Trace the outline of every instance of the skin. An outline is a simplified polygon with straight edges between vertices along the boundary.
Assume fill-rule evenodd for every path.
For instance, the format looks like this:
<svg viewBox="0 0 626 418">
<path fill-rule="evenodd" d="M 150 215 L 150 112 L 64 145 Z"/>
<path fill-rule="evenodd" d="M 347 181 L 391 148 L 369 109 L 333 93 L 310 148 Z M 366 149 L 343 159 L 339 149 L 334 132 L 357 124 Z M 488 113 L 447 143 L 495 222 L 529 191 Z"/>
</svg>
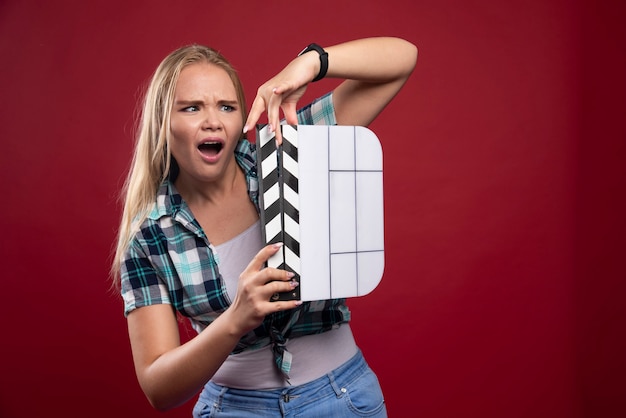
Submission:
<svg viewBox="0 0 626 418">
<path fill-rule="evenodd" d="M 176 88 L 171 118 L 171 153 L 179 164 L 180 170 L 175 185 L 200 223 L 212 244 L 218 245 L 238 235 L 257 220 L 257 212 L 247 194 L 247 187 L 244 173 L 237 164 L 234 155 L 234 151 L 241 134 L 243 123 L 239 109 L 235 87 L 225 70 L 215 65 L 207 63 L 197 63 L 182 69 Z M 220 144 L 219 152 L 201 152 L 199 145 L 205 143 Z"/>
<path fill-rule="evenodd" d="M 329 58 L 329 67 L 325 78 L 346 79 L 334 90 L 333 95 L 337 125 L 368 126 L 399 91 L 411 74 L 417 58 L 417 50 L 415 46 L 401 39 L 381 37 L 357 40 L 325 48 Z M 319 73 L 320 61 L 317 52 L 309 52 L 291 61 L 280 73 L 260 86 L 253 102 L 244 128 L 246 132 L 253 128 L 263 112 L 267 112 L 269 124 L 274 131 L 279 123 L 281 109 L 288 124 L 297 124 L 297 103 L 304 93 L 308 84 Z M 372 65 L 372 55 L 376 57 L 376 65 Z"/>
<path fill-rule="evenodd" d="M 225 71 L 211 64 L 192 64 L 182 71 L 177 84 L 171 119 L 171 151 L 181 169 L 176 186 L 213 244 L 217 245 L 234 237 L 256 222 L 258 216 L 247 194 L 244 174 L 236 164 L 233 151 L 241 132 L 251 130 L 263 112 L 267 112 L 269 125 L 275 130 L 282 112 L 288 123 L 297 124 L 296 107 L 309 82 L 318 74 L 320 62 L 317 52 L 310 52 L 292 60 L 285 68 L 259 88 L 245 125 L 238 111 L 234 86 Z M 127 317 L 129 335 L 138 381 L 151 404 L 158 410 L 167 410 L 182 404 L 197 394 L 221 365 L 243 335 L 261 324 L 267 314 L 299 306 L 299 301 L 269 302 L 272 293 L 290 291 L 296 284 L 288 272 L 264 267 L 264 263 L 280 247 L 270 245 L 262 249 L 240 275 L 236 297 L 230 307 L 205 330 L 181 346 L 176 315 L 171 306 L 165 304 L 142 307 L 131 312 Z M 398 92 L 413 70 L 418 52 L 412 44 L 396 38 L 370 38 L 337 45 L 325 48 L 329 55 L 328 77 L 345 79 L 334 91 L 333 97 L 338 124 L 367 126 Z M 198 145 L 205 141 L 221 143 L 221 151 L 217 154 L 199 152 Z M 376 55 L 376 65 L 372 65 L 371 56 Z"/>
</svg>

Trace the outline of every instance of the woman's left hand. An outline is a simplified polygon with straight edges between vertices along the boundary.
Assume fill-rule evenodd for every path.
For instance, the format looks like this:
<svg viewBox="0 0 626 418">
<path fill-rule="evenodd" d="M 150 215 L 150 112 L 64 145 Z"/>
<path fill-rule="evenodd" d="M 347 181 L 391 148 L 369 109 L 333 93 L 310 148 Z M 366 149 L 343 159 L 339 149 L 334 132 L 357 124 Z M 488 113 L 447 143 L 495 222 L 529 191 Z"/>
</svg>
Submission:
<svg viewBox="0 0 626 418">
<path fill-rule="evenodd" d="M 279 144 L 283 141 L 278 128 L 280 120 L 281 109 L 288 124 L 297 124 L 297 102 L 303 95 L 307 86 L 319 71 L 319 61 L 317 54 L 307 53 L 294 59 L 279 73 L 258 88 L 256 97 L 253 102 L 246 122 L 244 126 L 245 133 L 254 127 L 263 112 L 267 111 L 268 122 L 271 132 L 275 132 L 277 141 Z"/>
</svg>

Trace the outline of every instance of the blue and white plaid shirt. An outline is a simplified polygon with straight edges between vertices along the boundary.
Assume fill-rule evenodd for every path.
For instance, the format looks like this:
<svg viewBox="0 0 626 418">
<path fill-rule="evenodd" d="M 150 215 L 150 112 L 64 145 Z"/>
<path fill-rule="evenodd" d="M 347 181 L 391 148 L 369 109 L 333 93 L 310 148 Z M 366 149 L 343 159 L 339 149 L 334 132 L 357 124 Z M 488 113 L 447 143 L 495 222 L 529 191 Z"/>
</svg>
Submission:
<svg viewBox="0 0 626 418">
<path fill-rule="evenodd" d="M 168 179 L 161 185 L 153 208 L 133 238 L 127 251 L 121 269 L 121 283 L 125 316 L 136 308 L 157 304 L 171 304 L 177 312 L 189 318 L 194 329 L 199 333 L 228 308 L 231 302 L 219 272 L 219 263 L 204 232 L 173 184 L 173 180 Z M 267 316 L 262 325 L 245 335 L 240 341 L 233 352 L 237 353 L 247 349 L 260 348 L 273 342 L 277 365 L 283 372 L 288 373 L 288 364 L 282 364 L 285 339 L 327 331 L 350 320 L 350 313 L 343 298 L 323 301 L 307 302 L 295 309 L 280 312 Z M 236 160 L 246 175 L 249 197 L 258 209 L 258 184 L 255 146 L 244 139 L 238 145 L 235 151 Z M 336 125 L 331 93 L 329 93 L 298 111 L 299 124 Z"/>
</svg>

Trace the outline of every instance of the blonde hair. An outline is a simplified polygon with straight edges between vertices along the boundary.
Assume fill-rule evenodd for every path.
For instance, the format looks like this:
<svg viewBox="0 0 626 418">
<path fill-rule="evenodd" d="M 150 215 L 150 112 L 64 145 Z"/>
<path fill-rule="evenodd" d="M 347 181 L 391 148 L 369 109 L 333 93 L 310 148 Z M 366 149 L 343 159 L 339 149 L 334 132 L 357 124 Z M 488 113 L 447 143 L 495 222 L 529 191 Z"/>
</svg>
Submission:
<svg viewBox="0 0 626 418">
<path fill-rule="evenodd" d="M 246 121 L 246 107 L 243 87 L 236 71 L 228 61 L 217 51 L 208 47 L 194 44 L 179 48 L 168 55 L 157 68 L 144 95 L 142 108 L 138 124 L 134 152 L 131 167 L 122 190 L 124 206 L 117 239 L 117 243 L 111 273 L 117 286 L 124 255 L 134 234 L 143 222 L 154 203 L 159 186 L 168 176 L 173 163 L 169 145 L 170 137 L 170 118 L 176 84 L 182 69 L 191 64 L 205 62 L 215 65 L 225 70 L 232 81 L 235 88 L 243 121 Z"/>
</svg>

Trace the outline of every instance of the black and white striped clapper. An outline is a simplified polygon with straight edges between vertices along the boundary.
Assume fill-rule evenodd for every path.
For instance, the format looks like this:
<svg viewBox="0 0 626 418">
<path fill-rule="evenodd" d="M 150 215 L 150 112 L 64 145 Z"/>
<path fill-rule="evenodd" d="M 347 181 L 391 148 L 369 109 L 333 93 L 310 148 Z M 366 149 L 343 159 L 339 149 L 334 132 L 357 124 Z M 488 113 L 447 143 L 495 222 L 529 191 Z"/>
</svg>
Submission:
<svg viewBox="0 0 626 418">
<path fill-rule="evenodd" d="M 257 130 L 257 165 L 259 176 L 259 198 L 261 209 L 261 220 L 264 239 L 267 244 L 283 242 L 282 248 L 268 260 L 267 266 L 289 271 L 295 274 L 293 280 L 300 281 L 300 254 L 298 178 L 298 143 L 297 126 L 289 125 L 280 125 L 282 136 L 282 144 L 277 147 L 275 135 L 270 132 L 267 125 L 258 125 Z M 300 300 L 300 288 L 296 287 L 293 291 L 275 294 L 272 300 Z"/>
<path fill-rule="evenodd" d="M 367 295 L 376 287 L 382 278 L 384 266 L 384 238 L 382 148 L 377 136 L 368 128 L 357 126 L 296 125 L 281 125 L 282 145 L 276 146 L 275 134 L 270 133 L 267 125 L 258 125 L 256 142 L 261 227 L 266 244 L 282 242 L 284 247 L 268 260 L 268 266 L 293 272 L 300 285 L 291 292 L 275 295 L 275 300 L 291 300 L 314 301 Z"/>
</svg>

